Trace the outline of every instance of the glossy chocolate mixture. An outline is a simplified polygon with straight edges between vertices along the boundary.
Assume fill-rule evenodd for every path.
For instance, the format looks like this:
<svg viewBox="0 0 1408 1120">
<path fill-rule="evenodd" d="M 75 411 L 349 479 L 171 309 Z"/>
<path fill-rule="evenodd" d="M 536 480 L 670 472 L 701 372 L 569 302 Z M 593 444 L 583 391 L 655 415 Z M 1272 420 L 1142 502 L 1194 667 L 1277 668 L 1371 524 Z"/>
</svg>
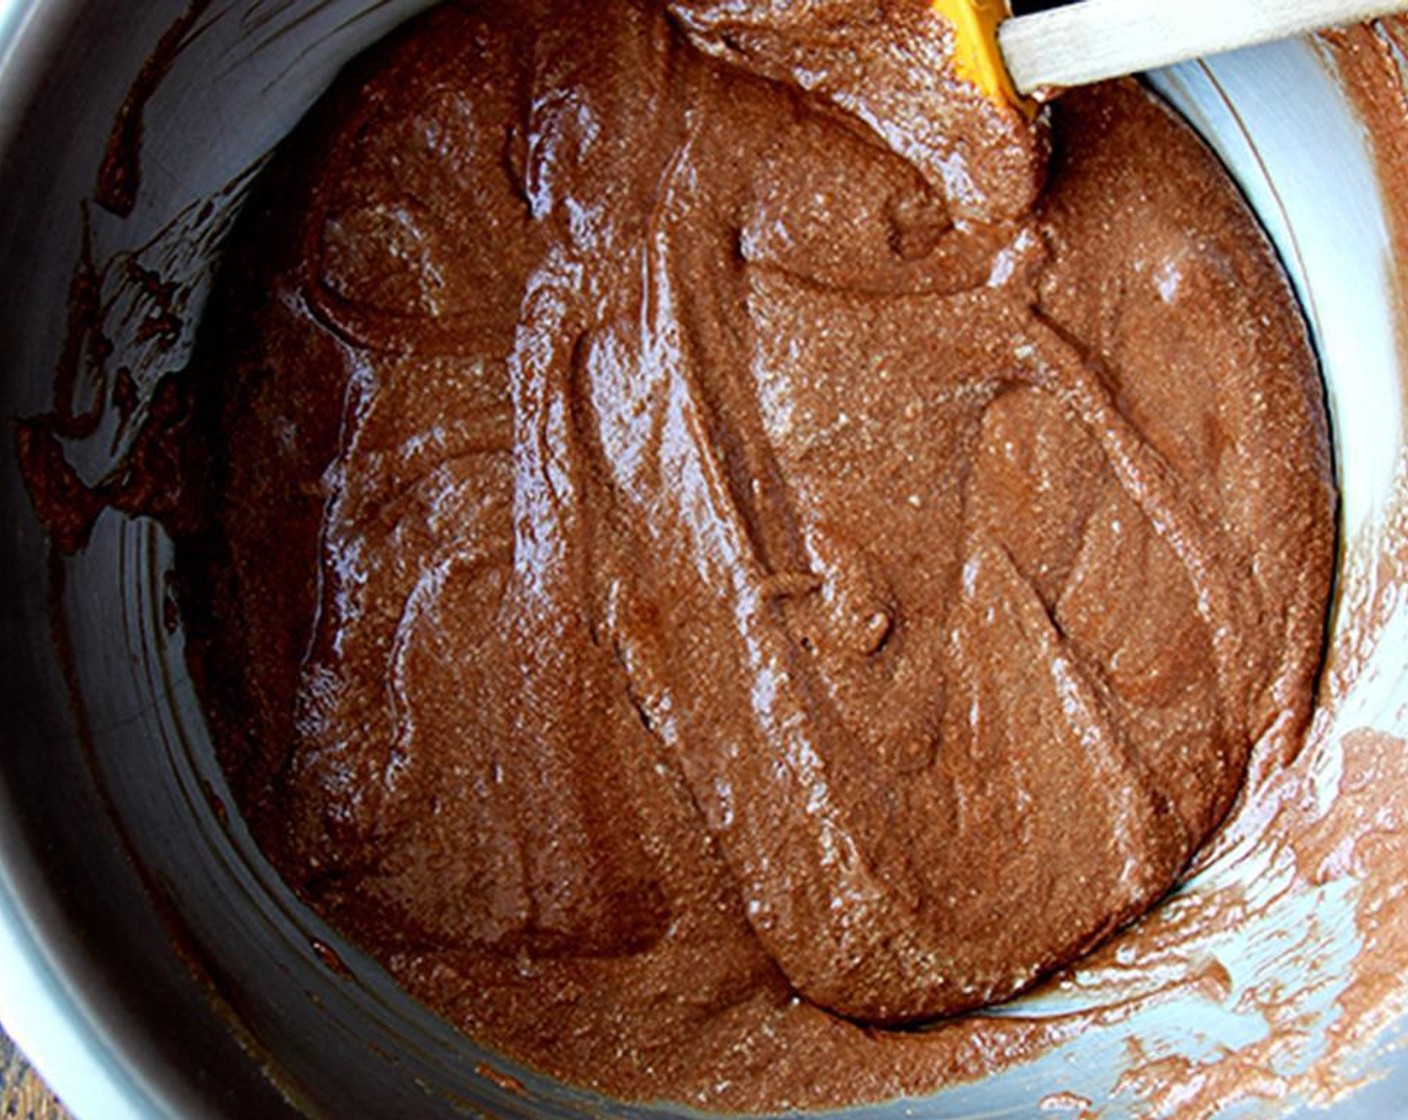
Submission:
<svg viewBox="0 0 1408 1120">
<path fill-rule="evenodd" d="M 291 884 L 433 1007 L 493 1048 L 546 1072 L 616 1094 L 734 1108 L 809 1107 L 920 1091 L 985 1069 L 984 1040 L 957 1021 L 923 1034 L 875 1029 L 960 1013 L 1020 991 L 1156 903 L 1229 810 L 1257 741 L 1296 741 L 1308 718 L 1332 563 L 1333 496 L 1318 382 L 1300 319 L 1270 250 L 1223 172 L 1185 128 L 1133 82 L 1067 95 L 1039 126 L 987 104 L 947 74 L 948 27 L 919 0 L 643 3 L 445 4 L 355 65 L 270 167 L 238 231 L 193 370 L 205 478 L 201 524 L 180 538 L 180 573 L 195 666 L 231 784 L 260 843 Z M 1015 1025 L 985 1043 L 1014 1053 L 1027 1043 Z"/>
</svg>

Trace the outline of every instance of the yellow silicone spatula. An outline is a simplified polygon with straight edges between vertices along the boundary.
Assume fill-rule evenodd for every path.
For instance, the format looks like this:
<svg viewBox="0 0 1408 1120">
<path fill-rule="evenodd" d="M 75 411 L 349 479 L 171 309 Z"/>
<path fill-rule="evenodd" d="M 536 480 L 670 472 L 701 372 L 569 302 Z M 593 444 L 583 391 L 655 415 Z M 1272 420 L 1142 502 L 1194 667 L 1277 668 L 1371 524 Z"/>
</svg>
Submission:
<svg viewBox="0 0 1408 1120">
<path fill-rule="evenodd" d="M 1011 16 L 1005 0 L 930 0 L 956 28 L 955 63 L 960 76 L 976 84 L 991 97 L 1019 105 L 1036 92 L 1082 85 L 1194 58 L 1408 10 L 1408 0 L 1086 0 L 1026 15 Z"/>
</svg>

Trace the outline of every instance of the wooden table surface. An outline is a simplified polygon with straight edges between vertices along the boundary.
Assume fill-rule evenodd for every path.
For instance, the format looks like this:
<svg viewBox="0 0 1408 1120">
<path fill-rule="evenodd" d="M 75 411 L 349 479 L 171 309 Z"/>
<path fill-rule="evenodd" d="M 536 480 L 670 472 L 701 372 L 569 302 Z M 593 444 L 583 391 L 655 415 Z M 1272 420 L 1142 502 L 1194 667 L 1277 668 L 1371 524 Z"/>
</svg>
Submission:
<svg viewBox="0 0 1408 1120">
<path fill-rule="evenodd" d="M 70 1120 L 68 1114 L 50 1093 L 10 1040 L 0 1031 L 0 1117 L 4 1120 Z"/>
</svg>

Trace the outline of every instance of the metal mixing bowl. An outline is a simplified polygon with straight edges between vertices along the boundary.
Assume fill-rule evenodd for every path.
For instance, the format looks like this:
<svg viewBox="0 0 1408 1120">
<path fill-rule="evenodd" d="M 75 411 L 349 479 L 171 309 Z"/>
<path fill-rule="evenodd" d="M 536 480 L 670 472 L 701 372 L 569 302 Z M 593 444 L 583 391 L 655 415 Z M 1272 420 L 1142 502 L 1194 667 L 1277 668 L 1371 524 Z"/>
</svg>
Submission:
<svg viewBox="0 0 1408 1120">
<path fill-rule="evenodd" d="M 0 483 L 3 735 L 0 751 L 0 1018 L 82 1120 L 170 1117 L 664 1116 L 683 1110 L 621 1108 L 520 1072 L 523 1094 L 476 1073 L 483 1054 L 401 994 L 376 965 L 326 927 L 283 887 L 234 818 L 186 671 L 179 632 L 163 625 L 170 543 L 152 523 L 105 514 L 87 551 L 63 565 L 63 591 L 18 473 L 9 438 Z M 346 59 L 424 4 L 424 0 L 213 0 L 145 107 L 141 192 L 129 218 L 87 205 L 118 108 L 166 30 L 185 13 L 185 0 L 13 0 L 0 6 L 0 334 L 0 415 L 27 416 L 49 408 L 55 368 L 68 331 L 67 299 L 88 213 L 95 261 L 134 259 L 178 283 L 179 336 L 159 344 L 131 327 L 143 310 L 129 292 L 108 308 L 120 357 L 145 385 L 180 364 L 197 321 L 220 231 L 240 198 L 235 185 L 290 128 Z M 1220 150 L 1278 244 L 1310 316 L 1329 384 L 1348 551 L 1389 547 L 1387 517 L 1401 494 L 1404 423 L 1389 232 L 1365 134 L 1324 59 L 1306 43 L 1288 43 L 1158 74 L 1152 80 Z M 1039 1115 L 1052 1085 L 1090 1099 L 1106 1118 L 1139 1110 L 1117 1094 L 1122 1037 L 1114 1027 L 1090 1033 L 1040 1062 L 927 1101 L 860 1110 L 865 1117 Z M 1365 721 L 1401 736 L 1408 725 L 1408 593 L 1375 624 L 1377 668 L 1351 698 Z M 1381 1117 L 1404 1113 L 1408 1065 L 1391 1053 L 1403 1031 L 1391 1025 L 1361 1063 L 1377 1079 L 1332 1107 L 1330 1116 Z M 1329 891 L 1315 902 L 1332 953 L 1340 897 Z M 1176 1001 L 1158 1010 L 1179 1031 L 1208 1011 Z M 1252 930 L 1224 950 L 1230 968 L 1259 951 Z M 1287 1104 L 1250 1100 L 1229 1115 L 1278 1114 Z M 72 658 L 57 653 L 51 627 L 57 610 Z M 1340 600 L 1362 590 L 1346 568 Z M 1040 994 L 1022 1012 L 1042 1013 Z"/>
</svg>

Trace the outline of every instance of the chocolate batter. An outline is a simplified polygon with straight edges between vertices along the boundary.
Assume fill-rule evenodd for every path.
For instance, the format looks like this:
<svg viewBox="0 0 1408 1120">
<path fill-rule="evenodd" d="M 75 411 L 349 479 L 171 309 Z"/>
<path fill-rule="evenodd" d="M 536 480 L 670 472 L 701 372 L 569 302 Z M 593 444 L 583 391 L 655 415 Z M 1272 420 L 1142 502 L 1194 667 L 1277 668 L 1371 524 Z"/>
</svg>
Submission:
<svg viewBox="0 0 1408 1120">
<path fill-rule="evenodd" d="M 1302 324 L 1268 246 L 1222 171 L 1185 128 L 1133 82 L 1068 95 L 1036 126 L 947 77 L 948 27 L 920 1 L 445 4 L 355 65 L 274 161 L 238 230 L 192 374 L 204 467 L 199 526 L 181 533 L 180 570 L 192 655 L 231 786 L 260 843 L 290 883 L 432 1006 L 488 1045 L 551 1074 L 618 1094 L 736 1108 L 806 1107 L 918 1091 L 984 1067 L 969 1035 L 874 1030 L 962 1013 L 1023 990 L 1156 903 L 1233 805 L 1254 743 L 1296 740 L 1307 722 L 1332 562 L 1333 497 L 1319 388 Z"/>
</svg>

